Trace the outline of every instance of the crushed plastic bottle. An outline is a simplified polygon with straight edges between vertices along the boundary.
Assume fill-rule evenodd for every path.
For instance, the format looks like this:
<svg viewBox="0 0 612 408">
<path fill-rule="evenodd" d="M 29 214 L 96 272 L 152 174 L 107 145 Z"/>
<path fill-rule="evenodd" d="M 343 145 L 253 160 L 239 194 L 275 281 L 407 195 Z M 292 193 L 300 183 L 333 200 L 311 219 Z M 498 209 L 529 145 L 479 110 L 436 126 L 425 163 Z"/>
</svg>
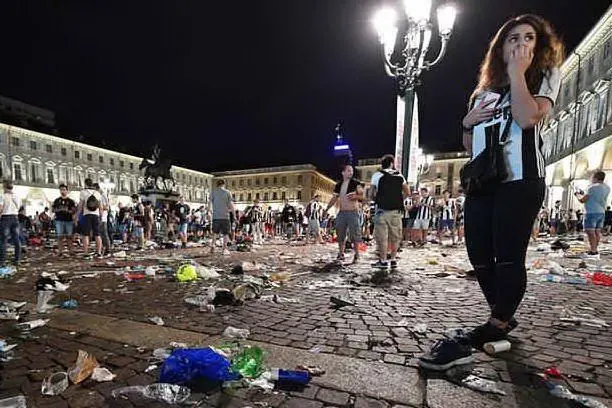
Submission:
<svg viewBox="0 0 612 408">
<path fill-rule="evenodd" d="M 493 381 L 481 378 L 477 376 L 473 375 L 469 375 L 460 382 L 465 386 L 470 389 L 477 391 L 501 395 L 507 395 L 504 391 L 498 388 L 497 384 Z"/>
<path fill-rule="evenodd" d="M 234 339 L 239 339 L 246 340 L 250 334 L 250 333 L 249 329 L 240 329 L 230 326 L 228 326 L 221 335 L 225 338 Z"/>
<path fill-rule="evenodd" d="M 556 397 L 569 400 L 574 401 L 586 408 L 608 408 L 606 404 L 604 404 L 597 400 L 593 398 L 575 394 L 568 389 L 564 386 L 547 381 L 546 385 L 549 389 L 550 394 Z"/>
<path fill-rule="evenodd" d="M 112 393 L 113 398 L 116 398 L 121 395 L 136 393 L 140 394 L 145 397 L 170 404 L 180 404 L 186 401 L 190 397 L 191 393 L 189 388 L 173 384 L 161 383 L 157 383 L 144 386 L 129 386 L 113 390 Z"/>
<path fill-rule="evenodd" d="M 48 395 L 52 396 L 59 395 L 67 389 L 69 385 L 68 376 L 67 372 L 59 372 L 51 375 L 43 380 L 41 388 L 42 395 Z"/>
<path fill-rule="evenodd" d="M 99 382 L 105 382 L 112 381 L 116 376 L 116 375 L 112 373 L 109 369 L 100 367 L 96 367 L 93 371 L 91 376 L 92 380 Z"/>
<path fill-rule="evenodd" d="M 63 309 L 76 309 L 78 306 L 78 302 L 74 299 L 63 301 L 60 307 Z"/>
<path fill-rule="evenodd" d="M 264 352 L 261 348 L 253 346 L 245 346 L 236 354 L 232 360 L 232 370 L 239 373 L 244 377 L 249 378 L 257 378 L 263 371 Z"/>
<path fill-rule="evenodd" d="M 13 397 L 2 399 L 0 401 L 0 408 L 27 408 L 27 401 L 24 395 L 19 395 Z"/>
<path fill-rule="evenodd" d="M 149 322 L 150 321 L 155 324 L 159 326 L 163 326 L 165 324 L 163 319 L 162 318 L 158 316 L 154 316 L 154 317 L 149 318 Z"/>
<path fill-rule="evenodd" d="M 46 313 L 50 310 L 55 307 L 47 304 L 53 297 L 55 292 L 50 290 L 38 290 L 37 293 L 37 298 L 36 313 Z"/>
<path fill-rule="evenodd" d="M 50 319 L 38 319 L 31 321 L 17 324 L 16 327 L 21 330 L 31 330 L 40 327 L 45 326 L 49 320 Z"/>
</svg>

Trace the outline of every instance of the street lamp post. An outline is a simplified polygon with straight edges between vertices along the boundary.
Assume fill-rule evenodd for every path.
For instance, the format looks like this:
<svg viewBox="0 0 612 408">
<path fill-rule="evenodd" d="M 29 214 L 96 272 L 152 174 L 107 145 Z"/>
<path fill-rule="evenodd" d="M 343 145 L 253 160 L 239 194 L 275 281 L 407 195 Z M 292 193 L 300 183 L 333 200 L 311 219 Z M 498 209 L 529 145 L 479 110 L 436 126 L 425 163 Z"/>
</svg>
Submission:
<svg viewBox="0 0 612 408">
<path fill-rule="evenodd" d="M 417 183 L 418 179 L 416 150 L 418 146 L 418 100 L 415 89 L 420 83 L 419 79 L 422 72 L 427 70 L 439 63 L 445 55 L 448 42 L 451 36 L 457 11 L 452 4 L 443 4 L 437 8 L 438 33 L 441 39 L 441 46 L 437 57 L 431 62 L 425 59 L 432 35 L 432 26 L 430 19 L 432 0 L 402 0 L 406 17 L 405 31 L 403 35 L 404 45 L 399 59 L 394 64 L 392 60 L 398 35 L 397 14 L 392 8 L 384 8 L 377 13 L 373 21 L 380 42 L 382 46 L 384 64 L 387 75 L 396 79 L 398 87 L 396 139 L 396 147 L 395 151 L 396 161 L 407 181 Z"/>
</svg>

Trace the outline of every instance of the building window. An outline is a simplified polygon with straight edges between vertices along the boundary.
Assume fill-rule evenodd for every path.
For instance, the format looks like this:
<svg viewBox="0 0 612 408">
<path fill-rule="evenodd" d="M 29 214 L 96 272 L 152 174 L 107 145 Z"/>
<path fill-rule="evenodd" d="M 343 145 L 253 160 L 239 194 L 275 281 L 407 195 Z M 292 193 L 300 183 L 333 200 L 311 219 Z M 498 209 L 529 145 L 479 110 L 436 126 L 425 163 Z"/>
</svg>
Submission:
<svg viewBox="0 0 612 408">
<path fill-rule="evenodd" d="M 299 190 L 297 192 L 297 200 L 301 200 L 302 198 L 302 192 L 303 191 Z"/>
<path fill-rule="evenodd" d="M 243 187 L 242 186 L 244 185 L 244 181 L 245 180 L 241 179 L 239 181 L 239 186 Z"/>
<path fill-rule="evenodd" d="M 301 185 L 303 181 L 303 177 L 302 175 L 298 175 L 297 180 L 298 185 Z"/>
<path fill-rule="evenodd" d="M 437 196 L 441 195 L 441 185 L 436 185 L 435 188 L 435 193 L 433 193 Z"/>
<path fill-rule="evenodd" d="M 188 180 L 191 185 L 192 182 L 192 177 L 193 176 L 189 175 Z"/>
<path fill-rule="evenodd" d="M 269 199 L 269 193 L 267 192 L 265 192 L 263 196 L 264 201 L 268 201 Z"/>
<path fill-rule="evenodd" d="M 273 192 L 272 198 L 274 202 L 275 201 L 279 199 L 278 198 L 277 192 Z"/>
<path fill-rule="evenodd" d="M 67 154 L 67 149 L 65 148 L 61 148 L 61 154 L 62 156 L 66 156 Z"/>
<path fill-rule="evenodd" d="M 23 179 L 22 172 L 21 163 L 14 163 L 13 168 L 14 166 L 13 173 L 15 182 L 16 181 L 22 181 Z"/>
<path fill-rule="evenodd" d="M 114 166 L 114 158 L 110 158 L 109 161 L 110 165 L 113 166 Z"/>
<path fill-rule="evenodd" d="M 232 180 L 231 185 L 233 187 L 235 187 L 235 180 Z"/>
<path fill-rule="evenodd" d="M 258 178 L 255 179 L 255 184 L 256 186 L 260 186 L 261 182 L 262 181 Z"/>
<path fill-rule="evenodd" d="M 47 170 L 47 184 L 55 184 L 54 175 L 53 169 L 49 168 Z"/>
<path fill-rule="evenodd" d="M 284 200 L 286 199 L 286 192 L 284 191 L 282 192 L 281 193 L 281 199 Z"/>
<path fill-rule="evenodd" d="M 264 178 L 264 185 L 268 186 L 267 185 L 269 184 L 269 180 L 266 176 L 266 178 Z"/>
<path fill-rule="evenodd" d="M 244 199 L 244 195 L 241 193 L 239 196 L 239 200 L 241 203 Z"/>
<path fill-rule="evenodd" d="M 273 177 L 273 185 L 277 185 L 277 177 Z"/>
<path fill-rule="evenodd" d="M 30 148 L 31 150 L 35 150 L 37 149 L 37 145 L 36 141 L 30 141 Z"/>
<path fill-rule="evenodd" d="M 130 170 L 133 170 L 134 168 L 134 163 L 130 163 Z"/>
<path fill-rule="evenodd" d="M 46 151 L 47 153 L 51 153 L 53 152 L 52 145 L 48 144 L 46 146 Z"/>
<path fill-rule="evenodd" d="M 258 200 L 260 199 L 260 193 L 256 193 L 255 195 L 255 199 Z"/>
<path fill-rule="evenodd" d="M 120 160 L 119 163 L 120 167 L 123 168 L 124 168 L 124 164 L 125 164 L 123 160 Z M 113 160 L 112 158 L 111 161 Z"/>
<path fill-rule="evenodd" d="M 11 137 L 11 145 L 16 146 L 14 147 L 19 147 L 20 145 L 20 139 L 17 137 L 13 137 L 15 136 Z"/>
<path fill-rule="evenodd" d="M 80 153 L 79 151 L 75 151 L 74 153 L 75 159 L 80 159 Z"/>
<path fill-rule="evenodd" d="M 30 177 L 31 175 L 31 181 L 35 183 L 39 182 L 40 177 L 39 179 L 38 165 L 35 163 L 31 163 L 31 172 Z"/>
<path fill-rule="evenodd" d="M 104 163 L 104 161 L 103 156 L 99 156 L 99 163 Z"/>
<path fill-rule="evenodd" d="M 251 179 L 247 179 L 247 186 L 251 186 Z"/>
<path fill-rule="evenodd" d="M 249 203 L 252 199 L 252 195 L 253 194 L 249 193 L 247 195 L 247 201 L 249 201 Z"/>
<path fill-rule="evenodd" d="M 87 154 L 87 159 L 88 161 L 92 161 L 93 159 L 93 158 L 92 154 L 88 153 L 90 154 Z"/>
</svg>

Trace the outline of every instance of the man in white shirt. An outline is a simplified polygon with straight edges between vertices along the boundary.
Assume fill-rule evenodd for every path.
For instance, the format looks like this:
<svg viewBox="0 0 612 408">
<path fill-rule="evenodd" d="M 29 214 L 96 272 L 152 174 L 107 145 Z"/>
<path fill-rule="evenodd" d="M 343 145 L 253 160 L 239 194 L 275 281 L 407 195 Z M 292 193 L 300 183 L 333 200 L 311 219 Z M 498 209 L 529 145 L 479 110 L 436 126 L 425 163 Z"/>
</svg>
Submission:
<svg viewBox="0 0 612 408">
<path fill-rule="evenodd" d="M 87 178 L 85 181 L 85 189 L 81 191 L 79 203 L 79 212 L 84 215 L 84 221 L 82 227 L 84 250 L 86 256 L 89 252 L 90 236 L 92 232 L 95 240 L 95 255 L 99 257 L 102 252 L 102 240 L 100 236 L 100 213 L 102 206 L 102 197 L 98 191 L 97 192 L 91 179 Z"/>
<path fill-rule="evenodd" d="M 5 180 L 3 184 L 4 190 L 0 204 L 0 265 L 4 266 L 6 259 L 6 247 L 9 235 L 15 246 L 15 256 L 14 263 L 16 266 L 19 262 L 21 253 L 21 244 L 19 235 L 20 229 L 18 218 L 18 213 L 21 206 L 21 201 L 17 195 L 13 192 L 13 183 L 9 180 Z"/>
</svg>

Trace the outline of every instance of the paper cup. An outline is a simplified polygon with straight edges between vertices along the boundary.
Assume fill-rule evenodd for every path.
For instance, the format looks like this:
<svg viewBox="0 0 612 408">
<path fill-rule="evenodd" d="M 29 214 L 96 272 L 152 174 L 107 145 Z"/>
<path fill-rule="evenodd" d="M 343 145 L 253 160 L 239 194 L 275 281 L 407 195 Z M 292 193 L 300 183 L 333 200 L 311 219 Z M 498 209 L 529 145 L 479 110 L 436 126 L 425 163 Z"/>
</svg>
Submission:
<svg viewBox="0 0 612 408">
<path fill-rule="evenodd" d="M 503 352 L 508 351 L 511 349 L 511 343 L 506 340 L 502 340 L 500 341 L 484 343 L 483 348 L 486 353 L 491 355 Z"/>
</svg>

